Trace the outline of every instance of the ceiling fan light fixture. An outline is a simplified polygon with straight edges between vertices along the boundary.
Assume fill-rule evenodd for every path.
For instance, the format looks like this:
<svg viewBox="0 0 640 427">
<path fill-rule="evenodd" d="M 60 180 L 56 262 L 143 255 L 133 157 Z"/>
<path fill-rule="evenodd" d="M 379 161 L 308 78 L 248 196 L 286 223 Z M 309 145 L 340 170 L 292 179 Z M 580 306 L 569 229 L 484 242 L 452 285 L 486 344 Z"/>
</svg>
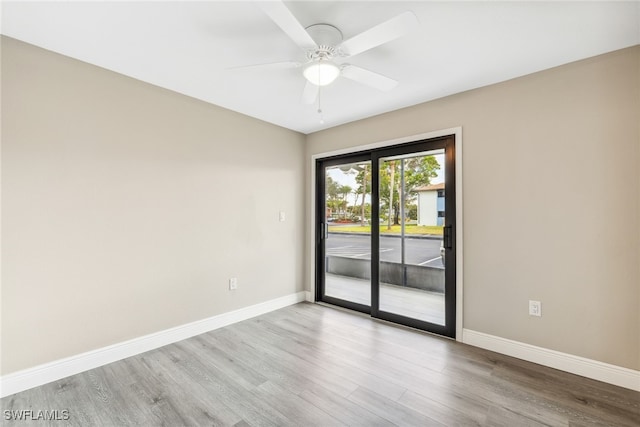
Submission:
<svg viewBox="0 0 640 427">
<path fill-rule="evenodd" d="M 340 75 L 340 68 L 332 62 L 327 60 L 321 60 L 312 62 L 306 66 L 303 72 L 304 77 L 311 83 L 317 86 L 325 86 L 330 84 Z"/>
</svg>

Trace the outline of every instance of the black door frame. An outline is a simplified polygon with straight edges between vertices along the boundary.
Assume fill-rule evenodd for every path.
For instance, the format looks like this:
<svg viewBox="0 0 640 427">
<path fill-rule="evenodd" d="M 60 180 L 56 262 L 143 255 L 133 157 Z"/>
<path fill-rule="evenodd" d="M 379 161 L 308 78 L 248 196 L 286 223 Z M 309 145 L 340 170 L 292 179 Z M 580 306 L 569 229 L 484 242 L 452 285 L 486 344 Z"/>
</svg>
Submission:
<svg viewBox="0 0 640 427">
<path fill-rule="evenodd" d="M 316 260 L 315 258 L 316 301 L 321 301 L 369 314 L 373 317 L 397 323 L 449 337 L 456 338 L 456 310 L 457 306 L 456 287 L 456 207 L 455 134 L 442 136 L 346 154 L 316 159 L 316 213 L 315 236 Z M 446 184 L 445 199 L 445 233 L 443 237 L 445 241 L 445 325 L 439 325 L 392 313 L 381 311 L 379 307 L 380 298 L 379 285 L 380 246 L 379 241 L 379 176 L 378 171 L 381 158 L 431 151 L 444 148 L 445 156 L 445 180 Z M 327 232 L 325 197 L 325 168 L 329 166 L 359 161 L 371 161 L 372 172 L 371 193 L 372 202 L 371 225 L 371 307 L 364 305 L 324 295 L 324 277 L 325 263 L 324 242 Z"/>
<path fill-rule="evenodd" d="M 326 182 L 325 171 L 326 167 L 347 163 L 353 163 L 361 161 L 371 161 L 371 154 L 366 152 L 361 152 L 316 160 L 316 219 L 315 236 L 316 258 L 315 262 L 316 300 L 325 302 L 363 313 L 371 314 L 370 307 L 365 305 L 346 300 L 340 299 L 325 295 L 325 277 L 324 273 L 326 266 L 325 248 L 324 241 L 328 234 L 328 227 L 326 222 L 325 189 Z"/>
</svg>

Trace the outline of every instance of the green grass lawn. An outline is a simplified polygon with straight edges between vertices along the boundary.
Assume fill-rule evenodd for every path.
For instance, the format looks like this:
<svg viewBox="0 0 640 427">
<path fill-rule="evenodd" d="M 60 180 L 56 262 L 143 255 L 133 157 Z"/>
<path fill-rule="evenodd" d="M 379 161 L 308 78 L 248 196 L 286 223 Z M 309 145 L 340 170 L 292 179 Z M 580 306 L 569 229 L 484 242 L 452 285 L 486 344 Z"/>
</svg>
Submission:
<svg viewBox="0 0 640 427">
<path fill-rule="evenodd" d="M 405 225 L 405 234 L 426 235 L 443 235 L 443 228 L 440 226 L 429 226 Z M 328 231 L 338 233 L 342 232 L 370 234 L 372 229 L 369 225 L 365 226 L 356 225 L 342 226 L 334 226 L 328 226 Z M 386 224 L 380 224 L 380 230 L 381 234 L 391 233 L 392 234 L 401 234 L 401 226 L 397 225 L 393 225 L 389 231 Z"/>
</svg>

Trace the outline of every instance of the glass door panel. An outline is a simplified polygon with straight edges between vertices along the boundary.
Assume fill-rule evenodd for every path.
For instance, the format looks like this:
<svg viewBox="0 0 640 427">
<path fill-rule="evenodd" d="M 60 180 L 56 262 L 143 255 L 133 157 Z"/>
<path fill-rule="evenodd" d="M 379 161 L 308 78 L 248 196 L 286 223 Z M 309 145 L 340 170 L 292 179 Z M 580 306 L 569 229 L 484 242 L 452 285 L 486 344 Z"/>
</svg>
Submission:
<svg viewBox="0 0 640 427">
<path fill-rule="evenodd" d="M 323 166 L 324 191 L 322 213 L 326 229 L 324 233 L 323 246 L 323 284 L 322 300 L 368 312 L 371 304 L 371 176 L 372 170 L 371 161 L 363 160 L 343 163 L 327 162 Z"/>
<path fill-rule="evenodd" d="M 444 149 L 426 152 L 379 158 L 379 179 L 379 311 L 437 325 L 445 325 L 445 281 L 443 237 L 445 212 L 444 194 L 445 188 Z"/>
</svg>

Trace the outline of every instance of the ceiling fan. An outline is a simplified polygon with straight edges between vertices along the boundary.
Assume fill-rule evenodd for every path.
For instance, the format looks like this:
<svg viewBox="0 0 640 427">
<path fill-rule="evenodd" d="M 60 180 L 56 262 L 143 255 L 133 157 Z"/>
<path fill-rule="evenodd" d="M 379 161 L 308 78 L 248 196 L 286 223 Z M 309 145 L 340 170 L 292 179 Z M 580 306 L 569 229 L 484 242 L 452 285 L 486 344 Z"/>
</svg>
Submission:
<svg viewBox="0 0 640 427">
<path fill-rule="evenodd" d="M 315 102 L 321 86 L 329 85 L 340 76 L 347 78 L 382 91 L 392 90 L 399 82 L 378 73 L 351 64 L 338 62 L 343 59 L 351 57 L 405 35 L 418 26 L 418 20 L 413 12 L 407 11 L 344 41 L 342 32 L 333 25 L 319 23 L 304 28 L 283 2 L 259 2 L 258 6 L 305 52 L 306 62 L 289 61 L 246 66 L 237 68 L 269 68 L 273 69 L 302 68 L 302 74 L 307 80 L 302 97 L 303 103 L 310 104 Z"/>
</svg>

